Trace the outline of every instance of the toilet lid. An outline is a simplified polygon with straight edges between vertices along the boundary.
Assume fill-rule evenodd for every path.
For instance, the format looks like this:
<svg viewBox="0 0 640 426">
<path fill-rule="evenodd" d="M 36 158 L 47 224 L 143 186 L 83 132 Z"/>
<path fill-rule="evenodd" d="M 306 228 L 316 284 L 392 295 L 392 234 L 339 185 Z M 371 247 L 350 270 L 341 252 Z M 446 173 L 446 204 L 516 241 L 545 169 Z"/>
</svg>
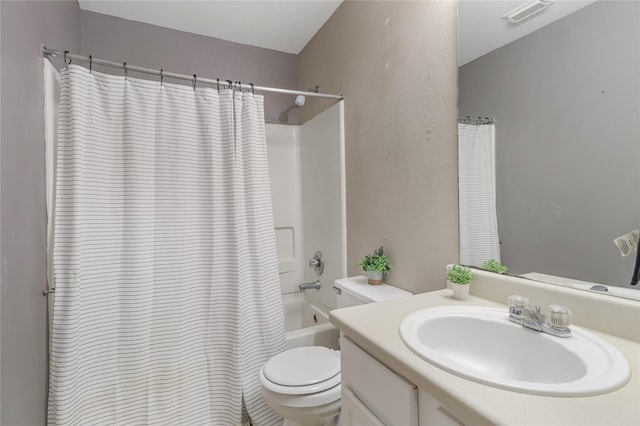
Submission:
<svg viewBox="0 0 640 426">
<path fill-rule="evenodd" d="M 340 363 L 339 352 L 334 351 L 325 347 L 315 346 L 309 346 L 288 350 L 273 357 L 265 364 L 263 371 L 266 378 L 270 381 L 277 384 L 285 386 L 306 386 L 326 381 L 334 377 L 340 373 Z"/>
</svg>

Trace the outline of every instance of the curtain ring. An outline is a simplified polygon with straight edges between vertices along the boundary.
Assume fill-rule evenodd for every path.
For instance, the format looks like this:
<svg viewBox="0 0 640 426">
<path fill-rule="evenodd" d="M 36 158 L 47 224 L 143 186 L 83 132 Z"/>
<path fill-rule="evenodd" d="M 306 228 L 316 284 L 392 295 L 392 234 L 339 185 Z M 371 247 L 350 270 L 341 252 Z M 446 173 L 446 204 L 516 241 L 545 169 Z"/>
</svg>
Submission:
<svg viewBox="0 0 640 426">
<path fill-rule="evenodd" d="M 233 88 L 233 84 L 232 80 L 226 80 L 228 84 L 228 87 L 226 88 L 231 89 Z"/>
<path fill-rule="evenodd" d="M 194 91 L 196 90 L 197 78 L 196 74 L 193 74 L 192 86 Z"/>
<path fill-rule="evenodd" d="M 163 85 L 164 76 L 163 73 L 163 69 L 161 69 L 160 72 L 160 83 L 162 87 Z"/>
<path fill-rule="evenodd" d="M 89 55 L 89 68 L 91 74 L 92 72 L 92 55 Z"/>
<path fill-rule="evenodd" d="M 216 80 L 217 91 L 219 92 L 220 90 L 220 81 L 218 77 Z"/>
<path fill-rule="evenodd" d="M 127 63 L 125 62 L 124 61 L 123 66 L 125 80 L 128 80 L 128 74 Z"/>
<path fill-rule="evenodd" d="M 66 50 L 64 52 L 64 59 L 65 67 L 68 71 L 68 66 L 70 63 L 71 62 L 67 60 L 67 55 L 70 53 L 68 52 L 70 51 Z"/>
<path fill-rule="evenodd" d="M 239 80 L 237 83 L 238 89 L 242 94 L 242 84 Z"/>
<path fill-rule="evenodd" d="M 250 89 L 252 94 L 255 95 L 254 83 L 249 83 L 251 89 Z"/>
</svg>

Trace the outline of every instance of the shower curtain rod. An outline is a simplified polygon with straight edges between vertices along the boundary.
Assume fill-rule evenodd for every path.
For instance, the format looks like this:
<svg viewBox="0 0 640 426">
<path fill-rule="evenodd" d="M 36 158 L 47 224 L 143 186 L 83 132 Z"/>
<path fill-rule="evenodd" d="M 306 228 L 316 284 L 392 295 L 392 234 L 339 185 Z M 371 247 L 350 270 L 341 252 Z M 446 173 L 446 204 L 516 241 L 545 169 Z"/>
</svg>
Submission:
<svg viewBox="0 0 640 426">
<path fill-rule="evenodd" d="M 465 124 L 474 124 L 478 125 L 483 124 L 494 124 L 495 122 L 495 118 L 491 117 L 481 117 L 461 116 L 457 118 L 458 122 L 461 122 Z"/>
<path fill-rule="evenodd" d="M 80 61 L 89 63 L 91 68 L 93 64 L 122 69 L 126 72 L 131 71 L 155 75 L 164 78 L 170 78 L 190 81 L 195 84 L 200 83 L 205 83 L 213 85 L 223 85 L 229 88 L 236 84 L 228 80 L 222 80 L 202 78 L 196 76 L 195 74 L 190 76 L 188 75 L 167 72 L 163 70 L 159 70 L 130 65 L 125 62 L 121 63 L 74 54 L 69 53 L 69 51 L 61 51 L 48 48 L 45 46 L 42 47 L 43 56 L 62 57 L 66 59 Z M 245 88 L 258 91 L 314 97 L 325 98 L 339 100 L 344 99 L 342 93 L 338 95 L 296 90 L 259 86 L 248 83 Z M 244 86 L 239 83 L 241 88 Z"/>
</svg>

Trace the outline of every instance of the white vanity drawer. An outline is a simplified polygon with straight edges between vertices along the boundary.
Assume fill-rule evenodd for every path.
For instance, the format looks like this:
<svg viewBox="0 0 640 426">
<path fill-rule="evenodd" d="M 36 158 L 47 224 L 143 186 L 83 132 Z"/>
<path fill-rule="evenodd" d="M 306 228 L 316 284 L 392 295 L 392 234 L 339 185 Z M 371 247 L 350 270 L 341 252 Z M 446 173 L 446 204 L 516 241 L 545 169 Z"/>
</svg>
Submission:
<svg viewBox="0 0 640 426">
<path fill-rule="evenodd" d="M 416 386 L 394 373 L 361 349 L 346 337 L 341 337 L 342 385 L 352 392 L 379 418 L 388 425 L 418 426 L 418 402 Z"/>
<path fill-rule="evenodd" d="M 442 426 L 463 426 L 465 425 L 450 412 L 444 408 L 438 400 L 430 394 L 420 388 L 418 395 L 419 395 L 419 414 L 420 426 L 431 426 L 435 425 Z"/>
<path fill-rule="evenodd" d="M 385 424 L 361 401 L 358 398 L 349 388 L 342 386 L 341 397 L 342 408 L 341 419 L 342 426 L 385 426 Z"/>
</svg>

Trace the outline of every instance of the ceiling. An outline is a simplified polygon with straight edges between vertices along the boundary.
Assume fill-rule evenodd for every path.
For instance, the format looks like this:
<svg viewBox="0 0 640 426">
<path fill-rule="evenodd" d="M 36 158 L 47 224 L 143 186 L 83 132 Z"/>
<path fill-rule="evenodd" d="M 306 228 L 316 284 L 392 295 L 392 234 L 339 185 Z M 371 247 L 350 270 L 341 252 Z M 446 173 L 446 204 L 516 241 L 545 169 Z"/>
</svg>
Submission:
<svg viewBox="0 0 640 426">
<path fill-rule="evenodd" d="M 140 0 L 79 0 L 80 9 L 89 11 L 240 43 L 295 54 L 299 53 L 339 6 L 342 0 Z M 515 25 L 503 20 L 500 16 L 530 0 L 458 0 L 458 64 L 462 65 L 528 34 L 550 23 L 594 2 L 596 0 L 555 0 L 552 5 L 530 19 Z"/>
<path fill-rule="evenodd" d="M 501 18 L 505 14 L 518 7 L 529 2 L 529 0 L 459 0 L 458 5 L 458 66 L 463 65 L 473 60 L 522 37 L 550 23 L 576 11 L 594 2 L 594 0 L 554 0 L 553 4 L 536 15 L 525 21 L 514 25 Z"/>
<path fill-rule="evenodd" d="M 320 0 L 274 1 L 270 0 L 202 1 L 178 0 L 165 1 L 157 0 L 130 0 L 126 1 L 108 0 L 79 0 L 80 9 L 126 19 L 245 44 L 294 54 L 298 54 L 328 19 L 342 2 L 342 0 Z"/>
</svg>

